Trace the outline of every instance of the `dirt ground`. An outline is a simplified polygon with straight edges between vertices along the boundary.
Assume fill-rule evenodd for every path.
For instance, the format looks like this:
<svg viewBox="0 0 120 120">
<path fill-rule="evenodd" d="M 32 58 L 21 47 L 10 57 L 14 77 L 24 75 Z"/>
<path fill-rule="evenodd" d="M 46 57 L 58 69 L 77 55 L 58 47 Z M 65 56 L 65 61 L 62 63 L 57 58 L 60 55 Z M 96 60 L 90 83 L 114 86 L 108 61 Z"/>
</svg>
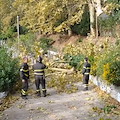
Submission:
<svg viewBox="0 0 120 120">
<path fill-rule="evenodd" d="M 76 35 L 70 35 L 72 36 L 57 34 L 53 34 L 47 37 L 51 39 L 54 41 L 55 41 L 52 45 L 57 51 L 61 51 L 63 48 L 64 47 L 69 44 L 76 44 L 76 42 L 80 39 L 85 41 L 83 42 L 88 42 L 88 38 L 90 39 L 89 37 L 87 38 L 88 37 Z M 104 43 L 106 42 L 104 41 L 108 41 L 108 43 L 113 44 L 115 44 L 116 40 L 114 37 L 98 37 L 98 39 L 94 38 L 91 39 L 91 41 L 92 43 L 99 46 L 100 45 Z"/>
<path fill-rule="evenodd" d="M 89 90 L 87 91 L 83 91 L 83 87 L 81 82 L 80 82 L 76 84 L 78 87 L 78 91 L 77 89 L 76 93 L 68 94 L 65 93 L 57 94 L 55 90 L 50 88 L 47 88 L 47 97 L 36 97 L 35 94 L 29 94 L 27 100 L 24 100 L 21 98 L 17 101 L 9 108 L 5 110 L 0 118 L 0 120 L 120 120 L 120 116 L 119 115 L 111 114 L 106 114 L 102 111 L 101 113 L 100 110 L 100 109 L 104 107 L 105 105 L 106 104 L 98 99 L 98 94 L 94 91 L 95 87 L 91 84 L 89 86 Z M 33 84 L 30 88 L 31 90 L 35 90 L 35 85 Z"/>
</svg>

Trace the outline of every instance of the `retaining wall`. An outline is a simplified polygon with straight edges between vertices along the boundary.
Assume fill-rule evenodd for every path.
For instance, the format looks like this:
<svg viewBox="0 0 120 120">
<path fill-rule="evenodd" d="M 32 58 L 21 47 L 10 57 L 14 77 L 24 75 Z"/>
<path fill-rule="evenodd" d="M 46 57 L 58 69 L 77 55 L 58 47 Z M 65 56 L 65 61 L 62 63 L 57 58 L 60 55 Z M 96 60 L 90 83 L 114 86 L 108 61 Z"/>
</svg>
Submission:
<svg viewBox="0 0 120 120">
<path fill-rule="evenodd" d="M 101 88 L 100 89 L 104 91 L 108 94 L 110 94 L 111 97 L 115 99 L 119 102 L 120 102 L 120 87 L 112 85 L 108 85 L 105 81 L 100 78 L 96 76 L 90 76 L 90 80 L 97 86 Z"/>
</svg>

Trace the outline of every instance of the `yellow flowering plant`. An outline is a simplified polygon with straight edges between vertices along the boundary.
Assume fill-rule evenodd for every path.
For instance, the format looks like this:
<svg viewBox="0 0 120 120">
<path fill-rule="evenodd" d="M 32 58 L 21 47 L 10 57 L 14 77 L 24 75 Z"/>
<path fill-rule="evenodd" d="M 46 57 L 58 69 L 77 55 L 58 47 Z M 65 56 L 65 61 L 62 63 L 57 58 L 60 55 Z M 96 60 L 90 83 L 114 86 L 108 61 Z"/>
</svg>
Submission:
<svg viewBox="0 0 120 120">
<path fill-rule="evenodd" d="M 100 59 L 97 60 L 97 72 L 96 72 L 98 76 L 101 76 L 101 78 L 109 83 L 111 83 L 117 86 L 119 86 L 120 84 L 120 46 L 113 46 L 111 47 L 105 51 L 104 51 L 102 55 L 101 53 Z"/>
</svg>

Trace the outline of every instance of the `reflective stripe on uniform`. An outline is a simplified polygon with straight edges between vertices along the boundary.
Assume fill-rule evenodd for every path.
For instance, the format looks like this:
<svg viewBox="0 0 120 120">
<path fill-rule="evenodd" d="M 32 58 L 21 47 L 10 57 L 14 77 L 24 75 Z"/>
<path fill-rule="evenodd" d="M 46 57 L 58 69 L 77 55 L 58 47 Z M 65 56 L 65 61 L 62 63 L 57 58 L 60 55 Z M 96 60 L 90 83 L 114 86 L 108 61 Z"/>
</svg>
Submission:
<svg viewBox="0 0 120 120">
<path fill-rule="evenodd" d="M 34 70 L 35 72 L 38 71 L 45 71 L 42 69 L 37 69 L 39 70 Z"/>
<path fill-rule="evenodd" d="M 83 74 L 87 74 L 87 75 L 91 73 L 85 73 Z"/>
<path fill-rule="evenodd" d="M 43 75 L 45 73 L 33 73 L 36 75 Z"/>
<path fill-rule="evenodd" d="M 46 91 L 46 89 L 42 89 L 42 91 Z"/>
<path fill-rule="evenodd" d="M 86 67 L 86 69 L 90 69 L 90 67 Z"/>
<path fill-rule="evenodd" d="M 22 68 L 21 67 L 20 71 L 26 72 L 30 71 L 28 69 L 26 70 Z"/>
<path fill-rule="evenodd" d="M 84 87 L 88 87 L 89 85 L 88 84 L 84 84 Z"/>
<path fill-rule="evenodd" d="M 90 67 L 84 67 L 82 68 L 89 69 L 90 69 Z"/>
<path fill-rule="evenodd" d="M 26 91 L 25 91 L 22 89 L 21 91 L 22 95 L 26 95 Z"/>
<path fill-rule="evenodd" d="M 22 92 L 25 93 L 27 92 L 22 89 Z"/>
<path fill-rule="evenodd" d="M 24 73 L 24 75 L 28 77 L 28 76 L 29 75 Z"/>
<path fill-rule="evenodd" d="M 36 92 L 39 92 L 41 90 L 36 90 Z"/>
</svg>

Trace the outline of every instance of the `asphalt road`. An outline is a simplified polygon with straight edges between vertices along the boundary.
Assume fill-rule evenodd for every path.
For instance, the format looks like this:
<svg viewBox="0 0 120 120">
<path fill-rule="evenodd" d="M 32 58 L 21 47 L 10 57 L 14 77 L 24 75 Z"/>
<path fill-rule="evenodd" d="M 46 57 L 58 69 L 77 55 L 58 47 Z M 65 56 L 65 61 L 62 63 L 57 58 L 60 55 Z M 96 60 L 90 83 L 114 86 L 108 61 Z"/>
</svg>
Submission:
<svg viewBox="0 0 120 120">
<path fill-rule="evenodd" d="M 98 95 L 94 90 L 94 88 L 91 84 L 88 91 L 83 91 L 83 88 L 82 83 L 77 83 L 78 89 L 76 92 L 77 93 L 68 94 L 64 93 L 60 94 L 57 94 L 55 90 L 50 88 L 48 89 L 47 90 L 47 97 L 37 97 L 33 94 L 29 94 L 28 99 L 29 100 L 24 100 L 21 98 L 12 105 L 11 107 L 4 111 L 0 119 L 1 120 L 120 120 L 120 116 L 113 114 L 106 114 L 102 111 L 103 112 L 98 111 L 106 105 L 99 99 L 98 100 Z M 34 84 L 31 88 L 33 91 L 35 88 Z"/>
</svg>

